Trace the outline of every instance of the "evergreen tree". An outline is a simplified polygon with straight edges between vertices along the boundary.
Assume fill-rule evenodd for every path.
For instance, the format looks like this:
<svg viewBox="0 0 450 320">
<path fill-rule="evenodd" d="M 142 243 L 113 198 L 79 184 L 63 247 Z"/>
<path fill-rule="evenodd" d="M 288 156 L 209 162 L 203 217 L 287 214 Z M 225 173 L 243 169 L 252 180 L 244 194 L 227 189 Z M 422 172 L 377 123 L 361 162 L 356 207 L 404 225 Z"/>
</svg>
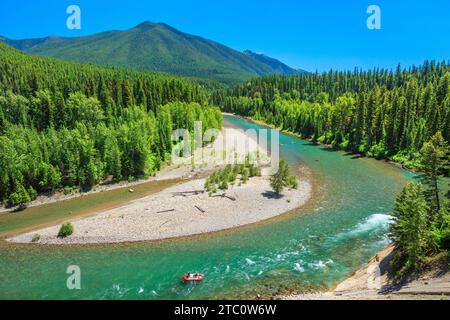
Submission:
<svg viewBox="0 0 450 320">
<path fill-rule="evenodd" d="M 106 168 L 105 169 L 107 174 L 112 175 L 114 180 L 120 181 L 122 177 L 121 154 L 118 144 L 117 139 L 113 136 L 107 136 L 105 143 L 105 150 L 104 159 Z"/>
<path fill-rule="evenodd" d="M 394 220 L 390 228 L 390 235 L 396 247 L 395 256 L 393 267 L 399 272 L 403 267 L 406 270 L 419 268 L 421 260 L 424 254 L 426 246 L 427 209 L 427 205 L 424 197 L 422 188 L 420 184 L 414 184 L 410 183 L 405 187 L 397 197 L 393 213 Z"/>
<path fill-rule="evenodd" d="M 27 55 L 0 43 L 0 144 L 2 148 L 0 155 L 0 202 L 15 205 L 31 201 L 39 193 L 67 187 L 91 188 L 105 177 L 112 176 L 114 180 L 139 178 L 154 174 L 172 148 L 172 127 L 192 129 L 194 121 L 203 120 L 203 129 L 220 129 L 222 125 L 220 109 L 207 104 L 206 92 L 188 80 L 168 75 L 143 73 L 133 71 L 98 67 Z M 173 117 L 180 111 L 181 117 Z"/>
<path fill-rule="evenodd" d="M 441 207 L 440 189 L 439 184 L 440 179 L 443 174 L 448 174 L 448 155 L 449 151 L 447 142 L 443 138 L 441 132 L 437 132 L 431 139 L 430 141 L 425 143 L 421 150 L 421 164 L 422 176 L 421 174 L 422 182 L 429 188 L 426 192 L 428 201 L 432 215 L 433 215 L 440 211 Z"/>
<path fill-rule="evenodd" d="M 271 176 L 270 180 L 270 184 L 273 190 L 276 194 L 280 195 L 283 190 L 285 187 L 289 187 L 296 188 L 298 185 L 296 177 L 290 174 L 290 170 L 288 165 L 284 160 L 280 160 L 279 162 L 279 166 L 278 171 Z"/>
</svg>

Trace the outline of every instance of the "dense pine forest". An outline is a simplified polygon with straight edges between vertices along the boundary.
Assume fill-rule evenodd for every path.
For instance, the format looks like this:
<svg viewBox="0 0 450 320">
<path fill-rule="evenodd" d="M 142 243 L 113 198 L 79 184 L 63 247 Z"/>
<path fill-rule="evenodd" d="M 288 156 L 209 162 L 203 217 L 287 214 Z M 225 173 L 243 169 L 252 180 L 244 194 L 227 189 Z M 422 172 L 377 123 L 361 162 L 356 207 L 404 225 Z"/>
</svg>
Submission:
<svg viewBox="0 0 450 320">
<path fill-rule="evenodd" d="M 2 150 L 0 154 L 0 201 L 12 206 L 28 202 L 34 199 L 37 194 L 63 188 L 68 192 L 74 189 L 88 189 L 105 179 L 130 180 L 155 174 L 172 150 L 172 128 L 192 128 L 194 120 L 202 120 L 204 129 L 222 127 L 221 110 L 208 104 L 208 97 L 204 90 L 194 82 L 168 75 L 144 73 L 66 62 L 24 54 L 0 43 L 0 143 Z"/>
<path fill-rule="evenodd" d="M 450 252 L 450 193 L 443 177 L 449 175 L 450 105 L 450 65 L 446 63 L 425 62 L 422 66 L 403 70 L 399 66 L 395 72 L 383 70 L 344 72 L 334 72 L 290 77 L 278 76 L 258 78 L 228 90 L 215 91 L 212 99 L 226 111 L 253 118 L 321 143 L 332 144 L 335 148 L 383 159 L 390 159 L 419 170 L 420 183 L 409 183 L 397 196 L 389 235 L 396 248 L 392 266 L 398 277 L 421 270 L 438 259 L 448 260 Z"/>
<path fill-rule="evenodd" d="M 418 166 L 419 150 L 436 132 L 441 131 L 445 140 L 450 141 L 450 66 L 446 63 L 426 62 L 421 66 L 404 70 L 398 67 L 396 71 L 384 70 L 341 72 L 332 71 L 321 74 L 317 73 L 290 77 L 282 76 L 273 76 L 254 79 L 232 89 L 214 92 L 213 101 L 225 111 L 235 113 L 268 123 L 288 131 L 298 133 L 305 137 L 346 150 L 380 158 L 391 159 L 411 167 Z"/>
</svg>

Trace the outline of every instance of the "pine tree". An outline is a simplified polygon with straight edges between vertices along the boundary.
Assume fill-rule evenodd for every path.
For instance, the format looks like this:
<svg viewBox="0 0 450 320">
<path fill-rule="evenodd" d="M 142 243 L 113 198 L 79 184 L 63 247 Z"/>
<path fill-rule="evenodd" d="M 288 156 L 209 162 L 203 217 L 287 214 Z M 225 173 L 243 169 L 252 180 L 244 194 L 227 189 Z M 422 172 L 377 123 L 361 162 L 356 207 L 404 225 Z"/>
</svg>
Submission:
<svg viewBox="0 0 450 320">
<path fill-rule="evenodd" d="M 105 150 L 104 159 L 106 168 L 105 169 L 108 174 L 112 175 L 114 180 L 119 181 L 121 180 L 122 176 L 121 153 L 118 144 L 117 139 L 111 135 L 106 138 L 105 145 Z"/>
<path fill-rule="evenodd" d="M 290 170 L 288 165 L 284 160 L 280 160 L 279 162 L 279 166 L 278 171 L 271 176 L 270 180 L 270 184 L 274 192 L 278 195 L 280 195 L 284 188 L 287 187 L 297 188 L 298 185 L 296 177 L 290 174 Z"/>
<path fill-rule="evenodd" d="M 447 142 L 443 138 L 441 132 L 437 132 L 431 139 L 430 141 L 425 143 L 421 150 L 421 169 L 423 173 L 421 174 L 422 183 L 428 187 L 426 193 L 428 202 L 430 207 L 431 215 L 433 216 L 440 211 L 441 207 L 440 189 L 439 184 L 440 179 L 443 174 L 448 174 L 448 153 L 449 151 Z"/>
<path fill-rule="evenodd" d="M 403 189 L 397 197 L 393 213 L 393 222 L 390 227 L 390 235 L 396 247 L 395 258 L 393 266 L 396 271 L 401 271 L 403 267 L 405 271 L 411 269 L 418 269 L 426 247 L 427 207 L 422 188 L 420 184 L 416 184 L 410 183 Z"/>
</svg>

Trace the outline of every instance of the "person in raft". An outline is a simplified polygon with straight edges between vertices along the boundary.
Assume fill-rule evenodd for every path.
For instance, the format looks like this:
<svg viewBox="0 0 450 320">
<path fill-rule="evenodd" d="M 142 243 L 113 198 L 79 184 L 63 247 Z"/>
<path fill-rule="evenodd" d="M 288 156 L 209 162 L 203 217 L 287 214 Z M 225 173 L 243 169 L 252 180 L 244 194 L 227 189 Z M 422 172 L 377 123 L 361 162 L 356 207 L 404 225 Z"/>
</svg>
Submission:
<svg viewBox="0 0 450 320">
<path fill-rule="evenodd" d="M 191 274 L 189 271 L 186 275 L 186 279 L 193 280 L 199 279 L 201 275 L 198 273 Z"/>
</svg>

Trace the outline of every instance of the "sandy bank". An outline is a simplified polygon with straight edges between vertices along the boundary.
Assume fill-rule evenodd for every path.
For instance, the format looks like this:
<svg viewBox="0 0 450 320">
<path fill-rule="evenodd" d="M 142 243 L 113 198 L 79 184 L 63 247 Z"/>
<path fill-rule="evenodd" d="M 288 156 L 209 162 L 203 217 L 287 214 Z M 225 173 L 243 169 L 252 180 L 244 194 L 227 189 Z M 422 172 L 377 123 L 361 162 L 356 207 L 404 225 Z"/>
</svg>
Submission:
<svg viewBox="0 0 450 320">
<path fill-rule="evenodd" d="M 250 224 L 271 218 L 304 205 L 311 196 L 311 187 L 308 181 L 300 181 L 298 190 L 284 190 L 282 198 L 276 198 L 270 191 L 269 180 L 267 176 L 251 178 L 247 184 L 230 188 L 226 193 L 229 198 L 220 196 L 210 197 L 207 193 L 189 194 L 181 194 L 186 192 L 203 190 L 205 179 L 193 180 L 167 189 L 157 194 L 140 199 L 118 208 L 106 211 L 94 216 L 72 222 L 75 231 L 73 235 L 64 239 L 56 238 L 60 226 L 52 227 L 14 237 L 7 241 L 22 243 L 30 243 L 37 233 L 40 237 L 39 244 L 78 244 L 113 243 L 154 240 L 192 235 L 222 230 Z"/>
<path fill-rule="evenodd" d="M 390 265 L 392 258 L 393 246 L 389 246 L 381 251 L 364 266 L 348 278 L 336 286 L 334 290 L 326 292 L 309 293 L 299 294 L 292 294 L 288 296 L 278 297 L 285 300 L 408 300 L 412 299 L 417 300 L 433 300 L 450 299 L 450 274 L 447 270 L 443 270 L 427 272 L 417 279 L 401 282 L 403 283 L 395 283 Z"/>
<path fill-rule="evenodd" d="M 160 181 L 185 179 L 186 180 L 204 177 L 212 171 L 228 163 L 234 163 L 229 160 L 233 157 L 243 158 L 249 153 L 255 153 L 258 149 L 261 154 L 261 164 L 268 163 L 269 160 L 266 147 L 257 143 L 255 137 L 241 130 L 226 126 L 224 126 L 220 134 L 213 143 L 195 151 L 194 156 L 166 164 L 154 177 L 150 177 L 146 179 L 140 179 L 132 182 L 122 181 L 115 183 L 111 183 L 105 182 L 96 186 L 90 191 L 65 194 L 61 191 L 57 191 L 47 194 L 41 194 L 33 201 L 27 205 L 27 208 L 31 208 L 76 198 L 92 194 L 125 188 L 131 188 L 140 184 Z M 12 212 L 16 208 L 6 208 L 0 204 L 0 214 Z"/>
</svg>

